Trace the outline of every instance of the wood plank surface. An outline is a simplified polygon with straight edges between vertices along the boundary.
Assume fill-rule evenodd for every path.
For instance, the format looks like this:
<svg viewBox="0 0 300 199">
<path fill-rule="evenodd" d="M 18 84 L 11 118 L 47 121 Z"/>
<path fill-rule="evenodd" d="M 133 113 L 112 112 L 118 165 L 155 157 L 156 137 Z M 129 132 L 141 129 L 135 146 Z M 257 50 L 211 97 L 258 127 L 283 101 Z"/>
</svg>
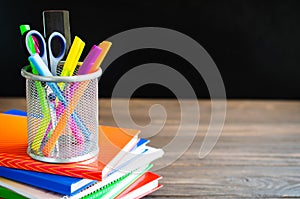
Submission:
<svg viewBox="0 0 300 199">
<path fill-rule="evenodd" d="M 227 100 L 226 121 L 221 135 L 217 143 L 209 155 L 202 159 L 199 158 L 199 150 L 208 127 L 210 118 L 210 100 L 199 100 L 201 119 L 197 133 L 190 147 L 177 159 L 178 151 L 165 150 L 164 158 L 155 162 L 155 172 L 163 176 L 161 182 L 164 187 L 146 198 L 282 198 L 300 198 L 300 101 L 252 100 Z M 177 100 L 163 99 L 132 99 L 128 105 L 132 119 L 137 124 L 141 126 L 146 125 L 150 122 L 149 109 L 152 105 L 161 104 L 165 109 L 167 116 L 164 126 L 160 131 L 153 134 L 140 134 L 151 140 L 149 145 L 165 149 L 173 141 L 180 123 L 180 108 Z M 117 125 L 112 113 L 111 99 L 99 99 L 99 123 L 105 125 Z M 26 101 L 22 98 L 0 98 L 0 111 L 2 112 L 12 108 L 26 110 Z M 119 120 L 128 119 L 126 113 L 126 99 L 115 99 L 113 108 L 117 110 Z M 185 134 L 179 138 L 183 141 L 188 138 L 195 126 L 185 126 Z M 153 125 L 161 123 L 152 118 Z M 168 160 L 176 159 L 171 163 L 167 165 Z"/>
</svg>

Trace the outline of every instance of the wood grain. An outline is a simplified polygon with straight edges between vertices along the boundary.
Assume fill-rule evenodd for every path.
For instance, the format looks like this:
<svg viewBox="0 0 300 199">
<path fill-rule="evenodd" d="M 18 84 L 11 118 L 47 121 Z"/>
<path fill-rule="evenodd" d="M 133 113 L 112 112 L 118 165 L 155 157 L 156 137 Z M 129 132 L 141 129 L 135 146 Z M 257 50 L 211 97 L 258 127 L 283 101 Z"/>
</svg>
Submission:
<svg viewBox="0 0 300 199">
<path fill-rule="evenodd" d="M 161 182 L 164 187 L 146 198 L 282 198 L 300 198 L 300 101 L 252 100 L 227 100 L 227 106 L 226 121 L 220 138 L 211 153 L 203 159 L 198 158 L 199 150 L 208 127 L 210 116 L 210 100 L 199 100 L 201 116 L 200 125 L 190 147 L 183 153 L 181 157 L 177 158 L 177 152 L 165 150 L 165 154 L 163 158 L 155 162 L 155 172 L 163 176 Z M 150 122 L 149 109 L 153 104 L 160 104 L 165 108 L 167 115 L 165 125 L 162 130 L 146 138 L 151 140 L 150 145 L 166 149 L 166 145 L 172 142 L 180 123 L 180 108 L 177 100 L 161 99 L 132 99 L 129 104 L 130 116 L 140 126 L 146 125 Z M 99 119 L 101 125 L 118 125 L 112 114 L 111 99 L 99 99 Z M 19 98 L 0 98 L 0 112 L 13 108 L 26 110 L 26 100 Z M 114 98 L 118 116 L 122 119 L 127 120 L 125 104 L 126 100 Z M 182 141 L 191 136 L 191 132 L 196 126 L 185 126 L 185 136 L 181 136 Z M 168 160 L 176 159 L 172 163 L 166 164 Z M 153 121 L 159 125 L 160 121 Z"/>
</svg>

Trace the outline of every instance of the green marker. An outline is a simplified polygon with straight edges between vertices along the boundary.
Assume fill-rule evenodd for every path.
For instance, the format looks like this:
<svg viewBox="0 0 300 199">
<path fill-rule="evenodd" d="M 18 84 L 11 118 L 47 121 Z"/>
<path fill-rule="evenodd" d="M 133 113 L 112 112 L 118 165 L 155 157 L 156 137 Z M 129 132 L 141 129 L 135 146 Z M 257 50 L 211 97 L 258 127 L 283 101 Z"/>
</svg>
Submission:
<svg viewBox="0 0 300 199">
<path fill-rule="evenodd" d="M 44 116 L 38 130 L 36 137 L 38 137 L 42 138 L 47 129 L 47 126 L 50 120 L 50 111 L 48 107 L 47 98 L 47 96 L 41 82 L 39 81 L 35 81 L 35 85 L 37 90 L 42 112 Z M 32 53 L 36 53 L 33 37 L 30 37 L 28 43 L 28 45 Z M 22 24 L 24 25 L 20 25 L 20 27 L 21 35 L 30 30 L 30 26 L 26 24 Z M 38 152 L 40 147 L 41 143 L 39 143 L 33 142 L 31 148 L 36 151 Z M 39 75 L 37 70 L 35 68 L 31 62 L 30 62 L 32 73 L 36 75 Z"/>
<path fill-rule="evenodd" d="M 26 24 L 24 25 L 20 25 L 20 30 L 22 35 L 27 31 L 31 30 L 30 29 L 30 26 Z"/>
<path fill-rule="evenodd" d="M 30 49 L 33 53 L 37 53 L 36 52 L 34 45 L 34 41 L 32 37 L 31 36 L 28 42 L 28 45 Z M 23 36 L 25 32 L 30 30 L 30 26 L 26 24 L 24 25 L 20 25 L 21 36 L 22 34 Z"/>
</svg>

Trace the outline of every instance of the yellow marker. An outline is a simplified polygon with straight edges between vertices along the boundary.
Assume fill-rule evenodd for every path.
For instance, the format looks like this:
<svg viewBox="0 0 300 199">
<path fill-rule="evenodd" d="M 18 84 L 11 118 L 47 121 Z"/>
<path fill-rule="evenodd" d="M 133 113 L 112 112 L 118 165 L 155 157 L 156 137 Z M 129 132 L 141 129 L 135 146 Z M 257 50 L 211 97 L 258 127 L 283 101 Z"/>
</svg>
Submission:
<svg viewBox="0 0 300 199">
<path fill-rule="evenodd" d="M 67 57 L 62 71 L 60 75 L 61 76 L 72 76 L 76 67 L 82 52 L 84 48 L 85 44 L 79 37 L 75 36 L 75 38 L 69 52 Z"/>
<path fill-rule="evenodd" d="M 99 56 L 91 68 L 89 72 L 90 73 L 97 71 L 105 57 L 109 50 L 112 44 L 112 43 L 108 41 L 104 41 L 102 42 L 98 45 L 102 50 Z"/>
<path fill-rule="evenodd" d="M 61 76 L 72 76 L 77 65 L 80 57 L 84 48 L 85 44 L 79 37 L 75 36 L 75 37 L 69 52 L 63 67 L 63 69 L 60 75 Z M 65 83 L 59 83 L 59 87 L 60 87 L 62 91 Z"/>
</svg>

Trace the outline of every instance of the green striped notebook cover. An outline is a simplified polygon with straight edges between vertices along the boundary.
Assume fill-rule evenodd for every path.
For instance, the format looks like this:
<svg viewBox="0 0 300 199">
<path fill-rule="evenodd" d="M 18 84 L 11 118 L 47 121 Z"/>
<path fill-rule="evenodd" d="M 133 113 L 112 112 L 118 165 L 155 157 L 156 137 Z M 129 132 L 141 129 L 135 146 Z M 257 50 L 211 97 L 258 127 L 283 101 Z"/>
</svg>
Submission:
<svg viewBox="0 0 300 199">
<path fill-rule="evenodd" d="M 148 166 L 141 171 L 139 172 L 132 172 L 115 181 L 110 184 L 107 185 L 88 195 L 82 198 L 83 199 L 96 199 L 105 197 L 106 198 L 114 198 L 127 188 L 129 186 L 146 172 L 153 166 L 153 164 L 149 164 Z"/>
</svg>

